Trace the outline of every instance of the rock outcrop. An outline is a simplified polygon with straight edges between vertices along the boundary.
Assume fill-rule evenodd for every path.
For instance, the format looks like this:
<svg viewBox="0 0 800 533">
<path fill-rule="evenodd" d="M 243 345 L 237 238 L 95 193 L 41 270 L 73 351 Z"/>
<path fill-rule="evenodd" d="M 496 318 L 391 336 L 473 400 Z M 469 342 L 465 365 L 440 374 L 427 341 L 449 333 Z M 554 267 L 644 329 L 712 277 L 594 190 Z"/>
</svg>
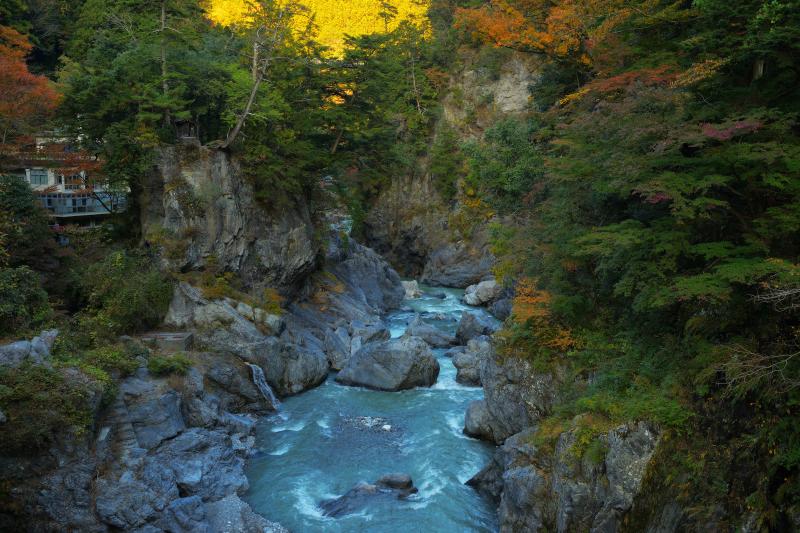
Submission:
<svg viewBox="0 0 800 533">
<path fill-rule="evenodd" d="M 553 452 L 537 448 L 533 443 L 535 431 L 531 428 L 510 437 L 496 452 L 492 462 L 467 483 L 499 502 L 500 532 L 533 532 L 546 531 L 569 532 L 611 532 L 619 530 L 624 515 L 631 507 L 639 491 L 645 471 L 658 442 L 658 433 L 645 423 L 633 423 L 620 426 L 597 437 L 596 450 L 601 450 L 600 454 L 588 454 L 577 448 L 577 429 L 565 431 L 558 439 Z"/>
<path fill-rule="evenodd" d="M 257 289 L 269 286 L 287 292 L 299 286 L 316 267 L 317 248 L 314 243 L 314 230 L 308 209 L 302 204 L 280 211 L 279 216 L 271 214 L 257 203 L 252 187 L 244 177 L 237 161 L 224 151 L 191 146 L 161 147 L 156 163 L 156 170 L 147 178 L 140 203 L 143 234 L 150 246 L 161 248 L 163 261 L 174 270 L 197 270 L 213 264 L 227 271 L 236 272 L 246 284 Z"/>
<path fill-rule="evenodd" d="M 396 391 L 421 386 L 426 387 L 434 384 L 439 374 L 439 364 L 425 341 L 415 337 L 405 336 L 400 338 L 365 346 L 353 355 L 343 369 L 336 377 L 336 381 L 345 385 L 360 386 L 383 391 Z"/>
<path fill-rule="evenodd" d="M 4 345 L 0 345 L 0 367 L 18 367 L 24 363 L 37 364 L 49 364 L 48 360 L 56 338 L 58 335 L 58 330 L 47 330 L 42 332 L 37 336 L 30 340 L 22 340 L 9 343 Z"/>
<path fill-rule="evenodd" d="M 503 287 L 497 283 L 495 279 L 489 279 L 467 287 L 464 294 L 464 303 L 475 306 L 480 306 L 490 303 L 499 297 L 503 291 Z"/>
<path fill-rule="evenodd" d="M 414 299 L 418 298 L 422 296 L 422 292 L 419 287 L 417 280 L 412 280 L 408 281 L 401 281 L 405 292 L 405 299 Z"/>
<path fill-rule="evenodd" d="M 491 335 L 501 327 L 497 322 L 490 317 L 482 315 L 476 312 L 464 312 L 457 327 L 456 336 L 456 341 L 460 344 L 466 344 L 475 337 Z"/>
<path fill-rule="evenodd" d="M 480 282 L 491 275 L 491 269 L 494 264 L 494 257 L 487 251 L 472 244 L 462 243 L 455 243 L 445 245 L 433 251 L 425 265 L 421 277 L 422 282 L 432 285 L 439 285 L 458 288 L 464 288 Z"/>
<path fill-rule="evenodd" d="M 461 384 L 478 386 L 481 385 L 480 370 L 484 360 L 492 354 L 491 342 L 489 338 L 484 336 L 480 336 L 469 341 L 466 347 L 463 351 L 456 352 L 452 357 L 452 361 L 457 370 L 456 381 Z"/>
<path fill-rule="evenodd" d="M 485 394 L 485 399 L 472 402 L 468 406 L 465 422 L 465 433 L 500 444 L 508 437 L 537 424 L 539 420 L 549 415 L 557 398 L 558 388 L 558 381 L 553 375 L 534 372 L 532 366 L 528 361 L 511 357 L 502 359 L 490 349 L 482 360 L 480 378 Z"/>
</svg>

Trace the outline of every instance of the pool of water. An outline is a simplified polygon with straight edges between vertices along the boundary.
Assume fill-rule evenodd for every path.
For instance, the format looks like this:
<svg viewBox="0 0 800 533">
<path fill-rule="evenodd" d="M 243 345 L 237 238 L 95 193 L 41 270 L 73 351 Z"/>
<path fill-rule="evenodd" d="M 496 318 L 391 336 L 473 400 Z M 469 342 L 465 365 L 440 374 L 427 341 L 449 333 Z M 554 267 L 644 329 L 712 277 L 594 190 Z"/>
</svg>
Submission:
<svg viewBox="0 0 800 533">
<path fill-rule="evenodd" d="M 497 531 L 494 507 L 464 483 L 489 461 L 494 447 L 462 435 L 466 404 L 483 396 L 483 389 L 463 386 L 455 382 L 456 369 L 441 350 L 434 350 L 442 369 L 434 387 L 397 392 L 380 392 L 338 385 L 331 377 L 320 387 L 285 400 L 279 413 L 262 419 L 257 430 L 257 447 L 262 451 L 248 462 L 247 471 L 250 487 L 246 499 L 256 511 L 296 532 L 392 532 L 412 529 L 426 532 Z M 357 514 L 336 518 L 324 517 L 318 506 L 319 501 L 342 495 L 359 481 L 373 482 L 382 475 L 394 472 L 410 473 L 420 493 L 404 501 L 381 501 Z M 401 336 L 417 312 L 428 322 L 452 333 L 462 312 L 470 307 L 458 301 L 463 291 L 423 287 L 424 297 L 405 301 L 405 307 L 385 317 L 393 337 Z"/>
</svg>

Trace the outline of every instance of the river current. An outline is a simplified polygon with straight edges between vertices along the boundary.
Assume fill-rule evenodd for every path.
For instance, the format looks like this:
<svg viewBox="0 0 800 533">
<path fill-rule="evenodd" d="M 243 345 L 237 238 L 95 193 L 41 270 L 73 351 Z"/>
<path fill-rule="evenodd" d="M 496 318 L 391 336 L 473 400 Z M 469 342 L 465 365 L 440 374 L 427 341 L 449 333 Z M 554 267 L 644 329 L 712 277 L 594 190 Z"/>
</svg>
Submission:
<svg viewBox="0 0 800 533">
<path fill-rule="evenodd" d="M 474 532 L 497 531 L 494 506 L 464 483 L 489 461 L 494 447 L 463 435 L 464 415 L 469 402 L 483 398 L 482 388 L 463 386 L 455 382 L 456 370 L 442 348 L 435 351 L 441 370 L 435 386 L 398 392 L 382 392 L 338 385 L 332 375 L 319 387 L 283 401 L 280 412 L 260 420 L 257 432 L 258 454 L 248 462 L 247 473 L 251 488 L 245 498 L 257 512 L 295 532 L 392 532 L 412 530 L 424 532 Z M 394 472 L 409 473 L 420 492 L 404 501 L 379 501 L 359 513 L 338 518 L 325 517 L 317 505 L 320 501 L 341 496 L 360 481 L 373 482 L 383 475 Z M 404 301 L 405 308 L 388 314 L 385 319 L 393 337 L 400 337 L 417 312 L 425 321 L 453 334 L 462 312 L 468 310 L 485 313 L 460 302 L 463 291 L 422 286 L 423 297 Z"/>
</svg>

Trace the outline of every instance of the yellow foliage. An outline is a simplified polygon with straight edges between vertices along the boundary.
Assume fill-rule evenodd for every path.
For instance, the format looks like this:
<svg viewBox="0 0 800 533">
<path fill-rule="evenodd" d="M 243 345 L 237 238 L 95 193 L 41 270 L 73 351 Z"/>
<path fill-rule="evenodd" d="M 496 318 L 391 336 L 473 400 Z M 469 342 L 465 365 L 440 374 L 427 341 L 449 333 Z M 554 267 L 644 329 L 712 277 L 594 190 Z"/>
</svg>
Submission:
<svg viewBox="0 0 800 533">
<path fill-rule="evenodd" d="M 334 54 L 340 54 L 343 49 L 345 35 L 358 36 L 384 31 L 386 28 L 383 20 L 379 14 L 382 10 L 380 0 L 305 0 L 300 3 L 310 10 L 319 29 L 317 40 L 324 45 L 329 46 Z M 228 26 L 246 21 L 249 8 L 249 0 L 209 0 L 207 11 L 208 17 L 217 24 Z M 392 31 L 401 21 L 412 20 L 421 25 L 427 23 L 426 17 L 428 2 L 424 0 L 420 2 L 413 0 L 397 0 L 390 3 L 397 9 L 397 17 L 389 23 L 388 29 Z M 300 18 L 295 23 L 305 28 L 307 20 Z"/>
</svg>

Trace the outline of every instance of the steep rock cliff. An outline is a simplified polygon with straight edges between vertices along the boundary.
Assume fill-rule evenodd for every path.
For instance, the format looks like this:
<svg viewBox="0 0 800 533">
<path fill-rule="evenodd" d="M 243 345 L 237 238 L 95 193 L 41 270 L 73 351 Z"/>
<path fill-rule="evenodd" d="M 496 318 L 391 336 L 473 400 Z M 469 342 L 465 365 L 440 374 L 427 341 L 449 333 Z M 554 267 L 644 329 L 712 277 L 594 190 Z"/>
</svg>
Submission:
<svg viewBox="0 0 800 533">
<path fill-rule="evenodd" d="M 365 243 L 382 254 L 402 275 L 421 278 L 429 283 L 463 288 L 489 277 L 494 260 L 488 248 L 485 226 L 481 224 L 466 238 L 449 226 L 450 216 L 460 208 L 457 201 L 452 202 L 441 197 L 428 168 L 429 160 L 423 159 L 418 166 L 423 169 L 419 174 L 394 176 L 391 184 L 379 197 L 370 210 L 364 224 Z M 435 129 L 449 128 L 456 132 L 457 139 L 464 141 L 478 136 L 487 128 L 502 118 L 524 114 L 530 104 L 531 96 L 529 88 L 537 77 L 538 63 L 528 55 L 508 52 L 487 62 L 478 51 L 466 48 L 458 52 L 458 68 L 452 73 L 447 92 L 442 102 L 442 115 Z"/>
<path fill-rule="evenodd" d="M 174 270 L 188 270 L 199 269 L 213 262 L 224 270 L 235 272 L 249 286 L 260 287 L 269 286 L 287 292 L 298 286 L 316 267 L 317 245 L 314 240 L 314 230 L 308 205 L 301 203 L 277 213 L 271 213 L 257 203 L 251 185 L 247 182 L 237 161 L 226 152 L 193 146 L 164 147 L 159 150 L 155 168 L 145 180 L 140 200 L 142 232 L 148 245 L 161 248 L 164 264 Z"/>
</svg>

